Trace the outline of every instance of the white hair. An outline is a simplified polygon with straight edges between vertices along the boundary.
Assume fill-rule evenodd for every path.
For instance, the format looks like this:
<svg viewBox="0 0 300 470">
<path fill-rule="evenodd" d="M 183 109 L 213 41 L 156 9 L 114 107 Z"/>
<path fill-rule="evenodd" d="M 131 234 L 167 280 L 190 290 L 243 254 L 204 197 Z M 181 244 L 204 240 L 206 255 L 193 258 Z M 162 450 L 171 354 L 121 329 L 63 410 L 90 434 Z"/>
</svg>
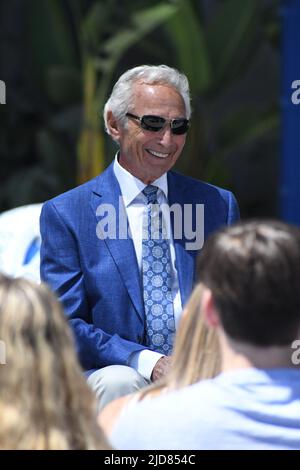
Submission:
<svg viewBox="0 0 300 470">
<path fill-rule="evenodd" d="M 107 115 L 110 110 L 116 119 L 121 122 L 125 121 L 126 113 L 130 111 L 130 106 L 133 96 L 133 84 L 139 81 L 140 82 L 152 85 L 155 84 L 165 84 L 174 87 L 181 95 L 185 105 L 186 116 L 189 120 L 191 113 L 189 86 L 188 79 L 184 74 L 175 69 L 165 65 L 151 66 L 147 65 L 143 65 L 128 70 L 121 76 L 114 86 L 111 94 L 105 105 L 103 114 L 106 131 L 110 134 L 107 124 Z"/>
</svg>

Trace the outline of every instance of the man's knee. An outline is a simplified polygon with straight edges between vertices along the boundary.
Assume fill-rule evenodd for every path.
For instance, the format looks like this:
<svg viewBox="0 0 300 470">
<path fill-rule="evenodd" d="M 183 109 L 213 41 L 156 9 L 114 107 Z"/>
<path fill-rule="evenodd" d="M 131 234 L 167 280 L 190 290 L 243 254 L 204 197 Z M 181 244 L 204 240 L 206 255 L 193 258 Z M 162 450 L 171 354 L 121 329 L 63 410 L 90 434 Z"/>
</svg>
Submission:
<svg viewBox="0 0 300 470">
<path fill-rule="evenodd" d="M 102 409 L 107 404 L 111 401 L 122 396 L 132 393 L 148 385 L 150 383 L 131 367 L 113 365 L 95 371 L 88 379 L 88 383 L 91 387 L 96 395 L 98 403 L 98 410 Z"/>
</svg>

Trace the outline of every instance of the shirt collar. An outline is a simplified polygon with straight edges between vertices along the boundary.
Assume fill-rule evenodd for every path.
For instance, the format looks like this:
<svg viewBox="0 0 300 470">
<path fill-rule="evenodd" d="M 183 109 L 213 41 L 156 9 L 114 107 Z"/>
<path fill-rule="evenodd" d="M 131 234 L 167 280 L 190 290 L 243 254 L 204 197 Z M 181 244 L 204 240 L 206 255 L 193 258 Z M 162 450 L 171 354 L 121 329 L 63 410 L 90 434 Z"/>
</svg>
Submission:
<svg viewBox="0 0 300 470">
<path fill-rule="evenodd" d="M 120 165 L 118 161 L 118 152 L 115 157 L 113 170 L 120 186 L 121 191 L 124 201 L 125 207 L 129 206 L 133 201 L 143 190 L 147 185 L 133 175 Z M 167 173 L 165 173 L 151 184 L 154 186 L 157 186 L 163 193 L 167 200 L 168 194 L 168 190 Z"/>
</svg>

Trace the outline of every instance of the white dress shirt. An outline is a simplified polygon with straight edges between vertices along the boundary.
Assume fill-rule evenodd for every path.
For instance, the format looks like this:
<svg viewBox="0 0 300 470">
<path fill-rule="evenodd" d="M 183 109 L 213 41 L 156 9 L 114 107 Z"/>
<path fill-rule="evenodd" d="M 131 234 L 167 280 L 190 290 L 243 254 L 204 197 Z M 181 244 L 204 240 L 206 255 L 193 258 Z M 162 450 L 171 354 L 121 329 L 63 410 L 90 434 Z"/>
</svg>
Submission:
<svg viewBox="0 0 300 470">
<path fill-rule="evenodd" d="M 114 172 L 120 186 L 122 196 L 128 220 L 130 230 L 134 246 L 139 269 L 141 274 L 142 268 L 142 232 L 143 216 L 147 203 L 147 198 L 142 192 L 147 185 L 134 176 L 121 166 L 118 161 L 118 153 L 114 162 Z M 168 203 L 168 189 L 167 175 L 166 173 L 151 184 L 158 187 L 157 200 L 161 207 L 167 231 L 171 235 L 169 240 L 173 282 L 172 289 L 175 325 L 177 330 L 182 311 L 182 306 L 178 280 L 178 275 L 175 266 L 175 252 L 174 243 L 170 226 L 170 215 Z M 145 350 L 138 352 L 132 354 L 129 360 L 129 365 L 138 371 L 144 377 L 149 380 L 151 376 L 154 366 L 162 354 L 145 349 Z"/>
</svg>

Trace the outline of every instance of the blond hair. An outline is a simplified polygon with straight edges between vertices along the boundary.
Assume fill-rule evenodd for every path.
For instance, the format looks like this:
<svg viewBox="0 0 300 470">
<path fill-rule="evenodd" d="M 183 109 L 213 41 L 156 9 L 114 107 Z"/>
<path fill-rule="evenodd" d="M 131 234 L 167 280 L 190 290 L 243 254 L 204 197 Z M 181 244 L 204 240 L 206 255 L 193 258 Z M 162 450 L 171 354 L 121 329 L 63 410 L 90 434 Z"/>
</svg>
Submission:
<svg viewBox="0 0 300 470">
<path fill-rule="evenodd" d="M 201 313 L 202 284 L 198 284 L 194 289 L 184 312 L 176 337 L 171 370 L 161 381 L 143 390 L 140 394 L 140 399 L 144 398 L 149 394 L 155 394 L 164 389 L 165 391 L 181 388 L 185 386 L 190 385 L 200 380 L 212 378 L 220 372 L 221 360 L 219 346 L 215 330 L 207 327 Z"/>
<path fill-rule="evenodd" d="M 4 342 L 6 355 L 5 364 L 0 365 L 0 448 L 5 449 L 100 449 L 109 448 L 96 422 L 96 405 L 91 391 L 87 385 L 75 354 L 73 338 L 57 300 L 45 285 L 36 285 L 25 279 L 12 279 L 0 274 L 0 340 Z"/>
</svg>

